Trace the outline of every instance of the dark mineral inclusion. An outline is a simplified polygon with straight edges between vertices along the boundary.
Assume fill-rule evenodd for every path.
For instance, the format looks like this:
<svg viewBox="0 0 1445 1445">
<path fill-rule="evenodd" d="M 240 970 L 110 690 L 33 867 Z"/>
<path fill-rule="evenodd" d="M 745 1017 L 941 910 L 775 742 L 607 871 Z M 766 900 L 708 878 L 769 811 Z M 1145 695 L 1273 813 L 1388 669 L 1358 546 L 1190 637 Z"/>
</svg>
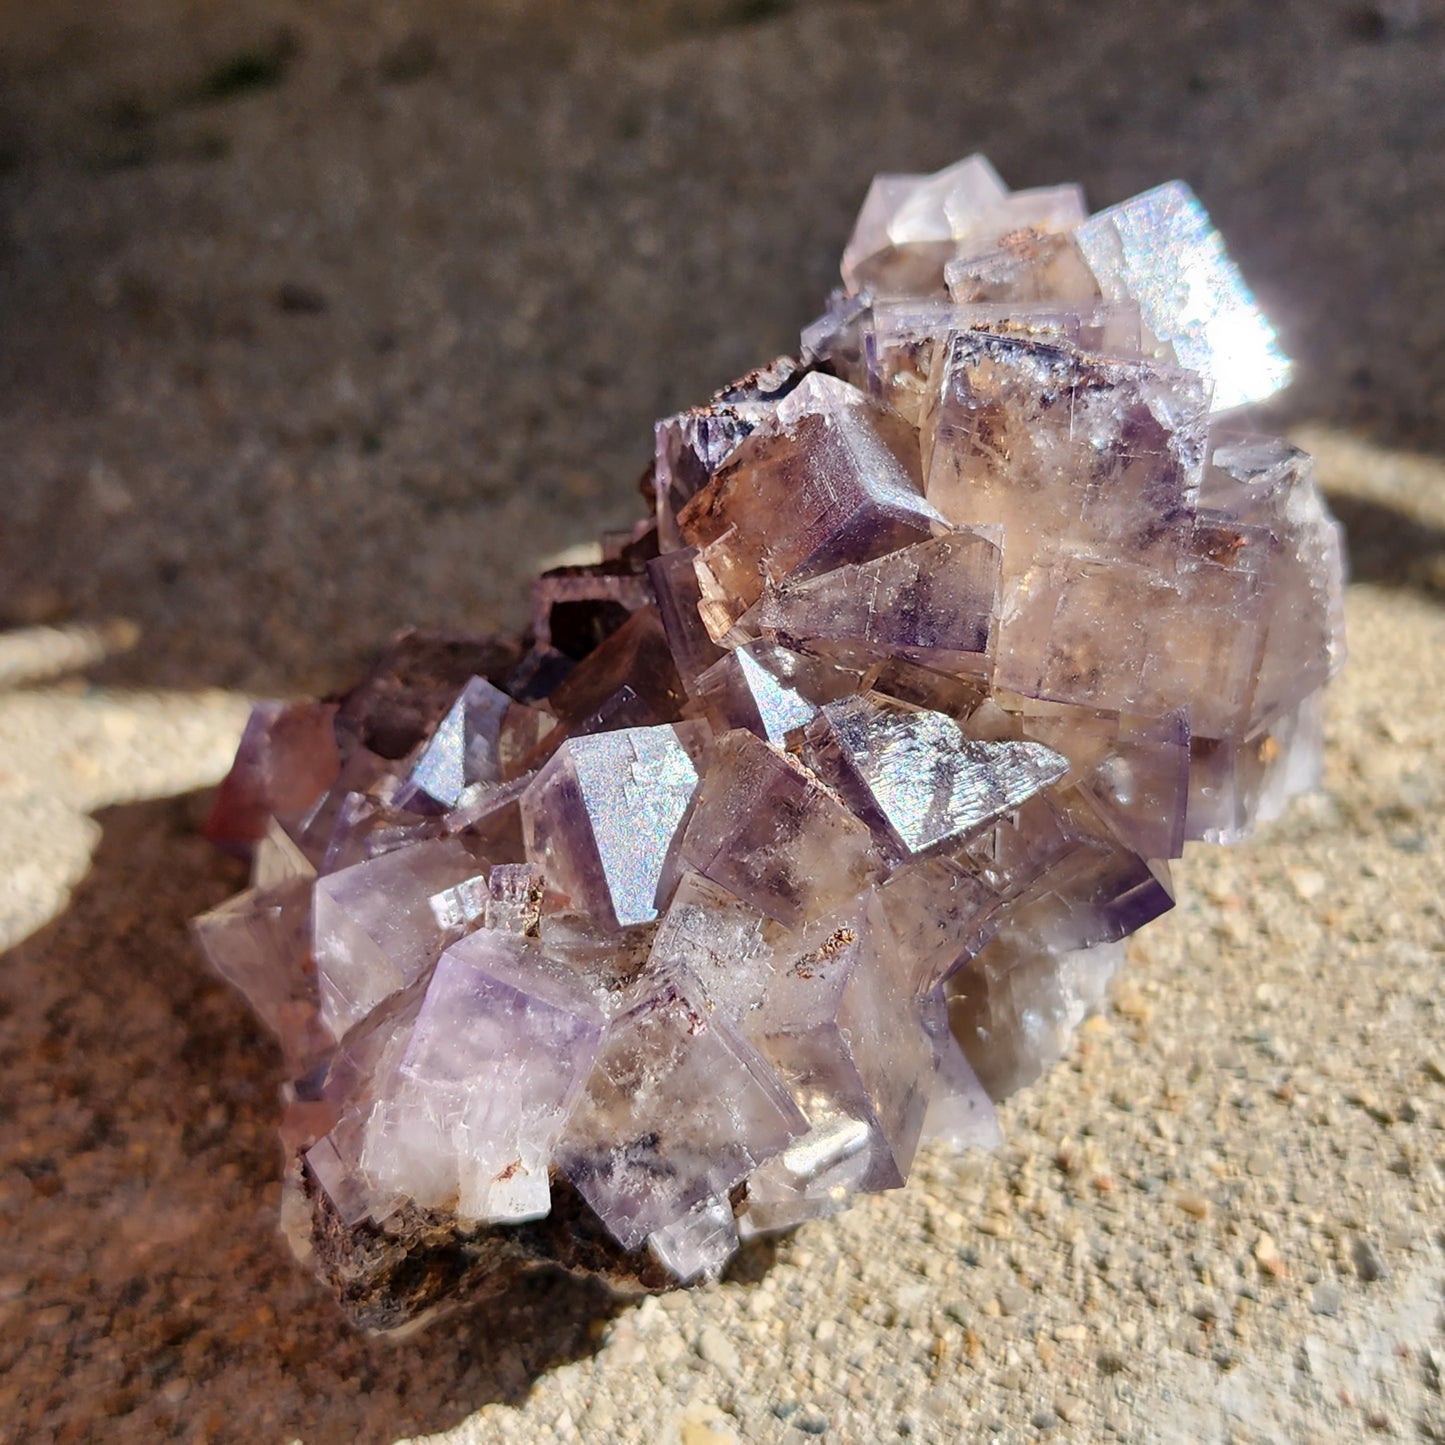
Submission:
<svg viewBox="0 0 1445 1445">
<path fill-rule="evenodd" d="M 1322 687 L 1343 660 L 1341 538 L 1297 449 L 1248 432 L 1239 410 L 1282 387 L 1289 369 L 1206 214 L 1177 182 L 1088 217 L 1077 187 L 1010 192 L 977 156 L 933 176 L 879 176 L 869 192 L 826 314 L 805 332 L 800 349 L 657 425 L 647 520 L 602 542 L 598 562 L 542 575 L 526 639 L 403 634 L 359 687 L 337 701 L 258 705 L 210 821 L 214 838 L 253 857 L 253 888 L 196 922 L 203 950 L 278 1035 L 286 1056 L 286 1234 L 362 1326 L 394 1330 L 545 1264 L 639 1291 L 717 1274 L 743 1239 L 844 1209 L 855 1192 L 901 1187 L 921 1140 L 987 1147 L 998 1135 L 991 1102 L 1052 1064 L 1119 964 L 1123 937 L 1172 906 L 1168 864 L 1189 840 L 1235 841 L 1318 778 Z"/>
</svg>

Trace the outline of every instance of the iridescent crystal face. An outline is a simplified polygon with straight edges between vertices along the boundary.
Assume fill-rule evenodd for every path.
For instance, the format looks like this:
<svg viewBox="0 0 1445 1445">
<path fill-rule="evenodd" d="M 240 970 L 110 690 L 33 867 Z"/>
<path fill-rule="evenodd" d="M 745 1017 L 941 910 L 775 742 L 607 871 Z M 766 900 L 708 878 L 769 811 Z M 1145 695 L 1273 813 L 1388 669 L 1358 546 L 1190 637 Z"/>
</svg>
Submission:
<svg viewBox="0 0 1445 1445">
<path fill-rule="evenodd" d="M 341 703 L 258 706 L 211 822 L 218 841 L 254 852 L 254 888 L 196 922 L 202 948 L 279 1036 L 296 1080 L 285 1132 L 312 1255 L 355 1308 L 368 1289 L 391 1302 L 447 1237 L 494 1260 L 499 1280 L 522 1261 L 647 1274 L 644 1250 L 678 1281 L 717 1274 L 743 1237 L 838 1211 L 858 1192 L 902 1186 L 920 1141 L 988 1148 L 999 1138 L 991 1102 L 1053 1063 L 1120 963 L 1124 937 L 1172 906 L 1168 864 L 1191 838 L 1232 842 L 1318 776 L 1322 687 L 1343 662 L 1341 540 L 1299 451 L 1249 434 L 1237 411 L 1284 385 L 1289 365 L 1195 196 L 1176 182 L 1088 217 L 1077 186 L 1011 192 L 980 156 L 933 175 L 877 178 L 843 257 L 843 284 L 800 348 L 655 427 L 654 516 L 604 542 L 601 561 L 539 578 L 527 642 L 406 636 Z"/>
</svg>

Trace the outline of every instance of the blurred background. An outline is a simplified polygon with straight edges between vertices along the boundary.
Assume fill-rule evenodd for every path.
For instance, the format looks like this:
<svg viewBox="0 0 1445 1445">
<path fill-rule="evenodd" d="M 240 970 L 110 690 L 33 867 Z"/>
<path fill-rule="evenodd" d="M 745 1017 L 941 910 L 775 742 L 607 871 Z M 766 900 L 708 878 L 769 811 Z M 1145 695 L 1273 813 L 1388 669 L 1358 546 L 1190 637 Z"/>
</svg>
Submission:
<svg viewBox="0 0 1445 1445">
<path fill-rule="evenodd" d="M 794 344 L 836 277 L 836 260 L 871 174 L 933 169 L 978 149 L 1017 187 L 1080 179 L 1097 207 L 1178 175 L 1198 189 L 1300 366 L 1284 419 L 1318 419 L 1398 447 L 1437 449 L 1445 438 L 1445 308 L 1438 300 L 1445 234 L 1445 40 L 1433 0 L 1232 0 L 1072 5 L 1036 0 L 594 0 L 590 3 L 126 0 L 52 0 L 0 11 L 0 577 L 0 621 L 10 626 L 124 616 L 141 627 L 142 642 L 106 675 L 132 683 L 295 691 L 340 684 L 389 630 L 402 623 L 515 624 L 537 559 L 636 515 L 635 480 L 649 458 L 651 420 Z"/>
<path fill-rule="evenodd" d="M 1445 689 L 1445 7 L 1437 0 L 1236 0 L 1069 4 L 1053 0 L 227 0 L 0 0 L 0 948 L 0 1228 L 0 1439 L 383 1440 L 464 1422 L 456 1439 L 923 1439 L 1227 1441 L 1445 1439 L 1440 1397 L 1442 1018 L 1440 693 Z M 275 1237 L 277 1055 L 191 952 L 185 921 L 243 881 L 195 832 L 252 697 L 338 688 L 397 626 L 515 627 L 538 563 L 636 517 L 654 420 L 793 345 L 834 281 L 837 257 L 873 172 L 933 170 L 976 150 L 1017 187 L 1079 179 L 1097 208 L 1177 175 L 1198 190 L 1297 363 L 1296 384 L 1266 420 L 1312 449 L 1351 538 L 1353 664 L 1335 694 L 1329 789 L 1248 849 L 1186 859 L 1179 912 L 1146 935 L 1117 1022 L 1100 1021 L 1071 1066 L 1005 1110 L 1006 1154 L 977 1166 L 927 1164 L 918 1185 L 806 1234 L 747 1285 L 680 1297 L 614 1322 L 596 1293 L 557 1283 L 399 1347 L 350 1337 Z"/>
</svg>

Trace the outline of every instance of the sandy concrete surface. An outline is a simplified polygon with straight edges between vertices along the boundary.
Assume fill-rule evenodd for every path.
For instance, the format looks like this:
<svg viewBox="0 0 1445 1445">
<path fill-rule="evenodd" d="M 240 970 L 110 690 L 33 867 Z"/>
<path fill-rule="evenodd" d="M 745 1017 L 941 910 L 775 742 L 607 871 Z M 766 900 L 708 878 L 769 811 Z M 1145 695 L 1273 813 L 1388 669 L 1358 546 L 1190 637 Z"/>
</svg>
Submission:
<svg viewBox="0 0 1445 1445">
<path fill-rule="evenodd" d="M 0 1440 L 372 1441 L 436 1434 L 459 1441 L 1274 1441 L 1445 1440 L 1445 933 L 1440 916 L 1445 670 L 1445 309 L 1437 297 L 1445 239 L 1445 20 L 1438 5 L 911 3 L 447 3 L 52 3 L 0 6 L 0 948 Z M 983 148 L 1016 185 L 1080 178 L 1100 205 L 1177 173 L 1202 192 L 1299 361 L 1299 381 L 1273 419 L 1312 449 L 1352 539 L 1351 665 L 1331 701 L 1328 787 L 1242 849 L 1190 853 L 1176 912 L 1138 938 L 1112 1014 L 1089 1023 L 1065 1066 L 1003 1110 L 1008 1145 L 993 1159 L 924 1158 L 909 1188 L 745 1256 L 722 1285 L 619 1311 L 593 1289 L 556 1280 L 399 1345 L 349 1336 L 276 1237 L 275 1052 L 192 956 L 184 921 L 241 882 L 195 833 L 252 694 L 318 691 L 342 682 L 398 623 L 510 624 L 537 560 L 632 515 L 652 417 L 785 347 L 821 298 L 869 174 L 934 166 Z"/>
</svg>

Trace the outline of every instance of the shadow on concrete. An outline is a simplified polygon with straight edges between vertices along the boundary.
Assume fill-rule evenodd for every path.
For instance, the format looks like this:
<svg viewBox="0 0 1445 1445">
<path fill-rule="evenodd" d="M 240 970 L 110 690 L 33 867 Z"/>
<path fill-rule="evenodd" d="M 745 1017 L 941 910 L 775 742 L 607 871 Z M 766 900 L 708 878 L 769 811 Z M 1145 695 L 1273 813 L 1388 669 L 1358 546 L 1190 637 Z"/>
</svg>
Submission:
<svg viewBox="0 0 1445 1445">
<path fill-rule="evenodd" d="M 0 1185 L 8 1225 L 0 1322 L 0 1414 L 23 1440 L 171 1439 L 349 1445 L 441 1430 L 490 1401 L 520 1402 L 540 1372 L 595 1351 L 618 1304 L 602 1289 L 559 1274 L 539 1275 L 505 1300 L 452 1315 L 414 1338 L 395 1342 L 359 1337 L 292 1260 L 277 1230 L 279 1055 L 232 991 L 211 977 L 192 950 L 186 921 L 243 883 L 234 864 L 217 856 L 195 831 L 202 799 L 195 795 L 106 809 L 92 869 L 63 914 L 0 961 L 0 1026 L 7 1099 L 0 1117 Z"/>
<path fill-rule="evenodd" d="M 1445 530 L 1424 522 L 1404 511 L 1375 500 L 1341 492 L 1327 492 L 1329 505 L 1346 529 L 1350 580 L 1411 589 L 1445 600 Z"/>
</svg>

